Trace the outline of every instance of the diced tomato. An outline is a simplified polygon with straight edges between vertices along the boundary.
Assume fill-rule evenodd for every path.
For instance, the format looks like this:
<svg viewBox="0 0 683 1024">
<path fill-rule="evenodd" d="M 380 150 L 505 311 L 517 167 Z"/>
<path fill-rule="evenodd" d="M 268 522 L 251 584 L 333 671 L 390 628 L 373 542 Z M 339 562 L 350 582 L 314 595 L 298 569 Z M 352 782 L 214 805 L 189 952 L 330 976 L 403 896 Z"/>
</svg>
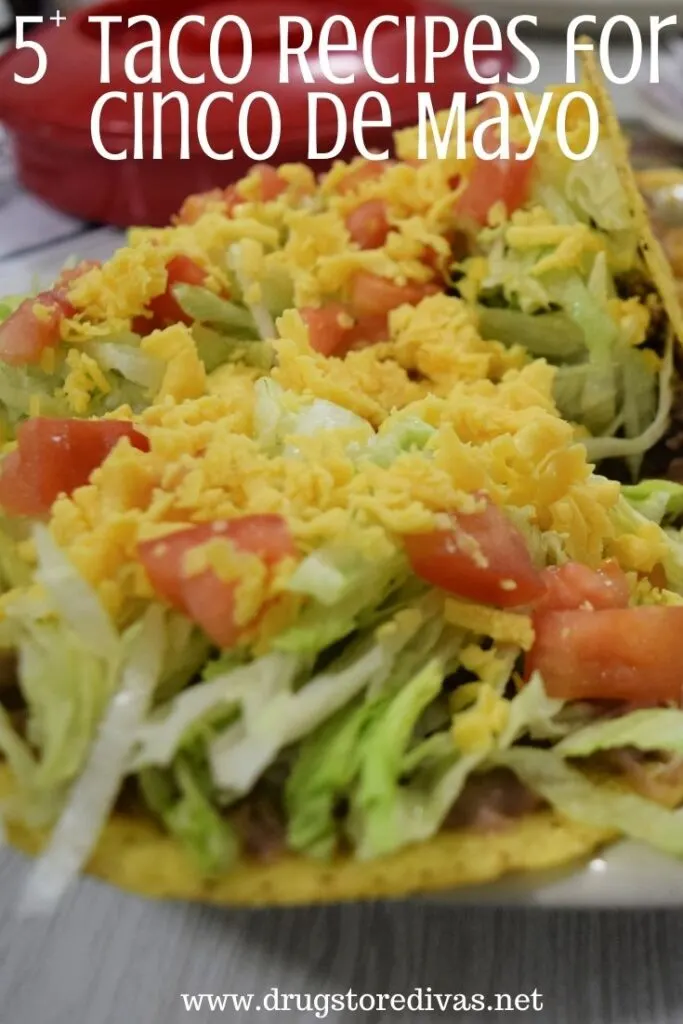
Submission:
<svg viewBox="0 0 683 1024">
<path fill-rule="evenodd" d="M 187 576 L 184 572 L 184 560 L 187 552 L 215 537 L 227 538 L 237 549 L 257 555 L 271 568 L 284 558 L 296 554 L 296 549 L 285 520 L 279 515 L 253 515 L 231 520 L 197 525 L 162 538 L 141 543 L 138 548 L 140 559 L 156 592 L 163 598 L 196 622 L 219 647 L 232 647 L 239 638 L 240 629 L 234 621 L 235 583 L 222 581 L 210 568 L 195 576 Z"/>
<path fill-rule="evenodd" d="M 352 280 L 350 302 L 353 312 L 359 319 L 386 315 L 394 309 L 404 304 L 416 305 L 425 297 L 438 293 L 441 289 L 434 283 L 409 282 L 401 286 L 391 280 L 369 272 L 362 271 L 356 274 Z"/>
<path fill-rule="evenodd" d="M 0 360 L 13 365 L 25 365 L 39 363 L 45 349 L 57 347 L 61 339 L 60 327 L 63 319 L 74 315 L 76 311 L 67 295 L 72 282 L 100 263 L 93 261 L 83 261 L 74 268 L 62 270 L 52 289 L 39 293 L 35 298 L 25 300 L 0 326 Z"/>
<path fill-rule="evenodd" d="M 63 269 L 60 273 L 54 284 L 52 291 L 58 294 L 64 290 L 69 288 L 72 283 L 91 270 L 101 266 L 100 261 L 88 260 L 84 260 L 78 263 L 76 267 Z"/>
<path fill-rule="evenodd" d="M 100 465 L 122 437 L 127 437 L 133 446 L 143 451 L 149 450 L 148 438 L 129 423 L 122 421 L 94 421 L 37 417 L 21 424 L 17 432 L 17 449 L 0 462 L 0 503 L 9 514 L 41 517 L 48 512 L 57 496 L 62 493 L 69 494 L 78 487 L 87 483 L 92 472 Z"/>
<path fill-rule="evenodd" d="M 76 267 L 62 270 L 48 294 L 54 298 L 61 307 L 65 316 L 69 317 L 75 315 L 76 309 L 70 301 L 68 296 L 71 285 L 89 271 L 101 265 L 99 261 L 83 260 Z"/>
<path fill-rule="evenodd" d="M 235 620 L 235 599 L 236 583 L 223 581 L 211 569 L 183 581 L 182 589 L 183 611 L 193 621 L 198 624 L 216 645 L 223 649 L 229 649 L 235 646 L 244 627 L 240 627 Z"/>
<path fill-rule="evenodd" d="M 546 593 L 536 607 L 536 613 L 541 614 L 547 611 L 564 610 L 622 608 L 628 607 L 630 594 L 627 578 L 616 562 L 608 560 L 599 570 L 593 570 L 579 563 L 570 562 L 558 567 L 547 568 L 543 572 L 543 578 L 546 585 Z"/>
<path fill-rule="evenodd" d="M 515 607 L 530 604 L 542 597 L 545 591 L 543 576 L 534 566 L 524 537 L 495 505 L 489 504 L 482 512 L 452 516 L 453 529 L 438 530 L 429 533 L 409 535 L 404 538 L 405 547 L 413 570 L 418 576 L 437 587 L 470 600 L 501 607 Z"/>
<path fill-rule="evenodd" d="M 192 285 L 202 285 L 206 278 L 206 271 L 192 260 L 184 255 L 178 255 L 170 260 L 167 267 L 169 285 L 173 285 L 179 283 L 184 283 Z"/>
<path fill-rule="evenodd" d="M 553 611 L 537 616 L 534 647 L 526 659 L 525 674 L 527 678 L 535 671 L 540 672 L 549 696 L 567 700 L 610 700 L 634 702 L 642 705 L 671 701 L 680 703 L 683 693 L 683 607 L 641 606 L 632 608 L 613 608 L 594 612 L 580 611 Z"/>
<path fill-rule="evenodd" d="M 182 309 L 173 293 L 173 287 L 179 283 L 201 286 L 206 278 L 206 271 L 188 257 L 180 254 L 170 260 L 167 266 L 167 286 L 165 292 L 152 299 L 147 306 L 152 316 L 141 316 L 134 319 L 132 326 L 134 331 L 144 335 L 155 329 L 160 329 L 173 323 L 191 324 L 192 320 Z"/>
<path fill-rule="evenodd" d="M 223 213 L 227 216 L 231 216 L 235 206 L 244 201 L 237 192 L 236 185 L 232 184 L 224 189 L 217 188 L 203 193 L 199 193 L 188 196 L 184 201 L 179 212 L 174 219 L 176 223 L 187 224 L 194 224 L 213 207 L 221 206 Z"/>
<path fill-rule="evenodd" d="M 457 214 L 464 219 L 473 221 L 479 225 L 486 225 L 489 211 L 496 202 L 503 201 L 509 215 L 523 205 L 529 199 L 531 179 L 533 172 L 533 159 L 522 161 L 515 160 L 514 155 L 522 149 L 511 142 L 511 159 L 484 160 L 477 158 L 469 180 L 464 190 L 457 200 L 455 209 Z"/>
<path fill-rule="evenodd" d="M 425 246 L 420 257 L 421 261 L 432 270 L 434 274 L 438 274 L 442 272 L 444 261 L 444 257 L 440 254 L 431 246 Z"/>
<path fill-rule="evenodd" d="M 236 183 L 226 187 L 223 191 L 223 197 L 224 209 L 227 216 L 232 216 L 235 207 L 244 202 L 244 200 L 239 193 L 237 187 Z"/>
<path fill-rule="evenodd" d="M 330 303 L 323 307 L 306 307 L 301 309 L 301 315 L 308 328 L 310 345 L 316 351 L 326 356 L 342 353 L 349 344 L 350 328 L 343 323 L 343 318 L 348 316 L 344 306 L 338 303 Z"/>
<path fill-rule="evenodd" d="M 387 313 L 378 315 L 366 316 L 357 318 L 355 324 L 351 329 L 347 339 L 348 347 L 354 349 L 363 348 L 376 343 L 387 340 L 389 336 L 388 317 Z"/>
<path fill-rule="evenodd" d="M 363 249 L 373 249 L 382 246 L 386 240 L 390 227 L 387 215 L 387 203 L 377 198 L 363 203 L 346 216 L 346 226 L 352 240 Z"/>
<path fill-rule="evenodd" d="M 15 366 L 39 363 L 44 350 L 58 346 L 61 340 L 60 327 L 65 315 L 64 303 L 50 292 L 43 292 L 34 298 L 25 300 L 0 326 L 0 360 Z"/>
<path fill-rule="evenodd" d="M 257 172 L 260 178 L 260 182 L 261 200 L 265 202 L 271 201 L 277 198 L 281 193 L 287 189 L 287 182 L 281 177 L 276 169 L 266 163 L 257 167 Z"/>
<path fill-rule="evenodd" d="M 368 161 L 364 163 L 347 173 L 337 186 L 337 192 L 343 195 L 348 193 L 357 189 L 364 183 L 379 177 L 384 173 L 388 166 L 392 165 L 394 161 L 386 160 L 380 161 Z"/>
<path fill-rule="evenodd" d="M 224 193 L 222 189 L 217 188 L 207 192 L 194 194 L 187 196 L 182 205 L 175 219 L 177 223 L 188 224 L 194 224 L 208 211 L 211 206 L 223 203 L 224 199 Z"/>
</svg>

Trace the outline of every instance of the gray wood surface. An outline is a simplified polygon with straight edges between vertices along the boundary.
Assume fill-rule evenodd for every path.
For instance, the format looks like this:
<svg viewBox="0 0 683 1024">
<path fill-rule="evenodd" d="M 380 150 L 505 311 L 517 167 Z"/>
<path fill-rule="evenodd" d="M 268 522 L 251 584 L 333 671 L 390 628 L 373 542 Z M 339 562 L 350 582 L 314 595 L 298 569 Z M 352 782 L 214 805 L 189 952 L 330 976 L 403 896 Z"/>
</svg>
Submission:
<svg viewBox="0 0 683 1024">
<path fill-rule="evenodd" d="M 240 912 L 175 904 L 159 904 L 125 895 L 96 882 L 83 881 L 50 921 L 17 923 L 12 909 L 26 867 L 21 857 L 5 850 L 0 855 L 0 1021 L 4 1024 L 179 1024 L 186 1021 L 286 1021 L 371 1022 L 535 1020 L 556 1024 L 678 1024 L 683 1020 L 683 916 L 677 913 L 464 909 L 436 903 L 384 904 L 284 911 Z M 275 987 L 282 993 L 407 993 L 428 986 L 438 993 L 530 993 L 536 988 L 543 1000 L 542 1010 L 504 1013 L 330 1012 L 326 1018 L 305 1012 L 185 1011 L 181 993 L 255 993 L 255 1003 Z"/>
</svg>

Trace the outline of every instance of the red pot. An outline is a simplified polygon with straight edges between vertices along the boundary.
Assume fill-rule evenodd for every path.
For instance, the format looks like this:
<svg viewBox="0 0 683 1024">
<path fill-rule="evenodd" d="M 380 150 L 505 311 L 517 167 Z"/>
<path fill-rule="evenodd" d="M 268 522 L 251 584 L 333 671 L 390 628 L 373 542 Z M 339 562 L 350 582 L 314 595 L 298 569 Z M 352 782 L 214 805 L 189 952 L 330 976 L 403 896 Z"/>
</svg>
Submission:
<svg viewBox="0 0 683 1024">
<path fill-rule="evenodd" d="M 12 51 L 0 60 L 0 118 L 7 126 L 14 143 L 19 175 L 26 188 L 61 210 L 85 220 L 121 226 L 166 223 L 187 194 L 224 186 L 243 175 L 252 162 L 237 137 L 237 114 L 248 94 L 267 91 L 277 101 L 282 121 L 281 140 L 268 162 L 307 161 L 308 95 L 313 90 L 336 94 L 349 118 L 349 132 L 340 155 L 346 158 L 357 151 L 351 131 L 351 116 L 360 96 L 369 91 L 382 91 L 391 106 L 392 125 L 364 131 L 365 144 L 383 149 L 390 144 L 392 131 L 417 121 L 417 92 L 429 90 L 435 109 L 450 106 L 453 92 L 464 92 L 469 101 L 488 87 L 470 79 L 462 58 L 462 40 L 471 16 L 441 3 L 399 0 L 239 0 L 198 3 L 191 0 L 116 0 L 73 13 L 63 24 L 42 29 L 32 37 L 46 50 L 47 70 L 41 81 L 30 86 L 15 83 L 15 73 L 27 78 L 36 72 L 36 54 L 29 49 Z M 390 14 L 400 18 L 400 27 L 388 24 L 377 32 L 372 50 L 377 71 L 386 78 L 397 72 L 402 82 L 382 86 L 370 78 L 358 51 L 337 52 L 330 60 L 338 78 L 353 71 L 355 82 L 336 86 L 323 77 L 319 59 L 319 30 L 325 19 L 342 13 L 352 20 L 360 41 L 371 19 Z M 249 74 L 240 84 L 226 85 L 215 74 L 209 59 L 209 37 L 214 24 L 226 14 L 241 15 L 251 31 L 254 51 Z M 126 27 L 127 18 L 148 13 L 161 22 L 161 82 L 133 85 L 124 73 L 124 56 L 134 44 L 150 39 L 148 27 Z M 290 83 L 279 84 L 279 16 L 300 15 L 312 22 L 313 40 L 308 60 L 314 81 L 306 83 L 296 58 L 289 62 Z M 425 16 L 446 15 L 458 29 L 459 42 L 452 56 L 435 62 L 434 84 L 425 84 Z M 158 119 L 161 149 L 155 160 L 152 150 L 154 126 L 153 93 L 179 92 L 186 98 L 189 150 L 181 153 L 182 118 L 178 101 L 169 101 Z M 206 25 L 188 24 L 179 37 L 179 62 L 186 77 L 206 76 L 203 85 L 179 82 L 168 58 L 169 35 L 179 19 L 188 14 L 203 15 Z M 216 154 L 234 148 L 234 160 L 214 159 L 201 150 L 196 123 L 203 101 L 215 91 L 232 92 L 234 102 L 214 101 L 207 119 L 207 137 Z M 87 20 L 92 15 L 120 15 L 124 21 L 111 27 L 111 81 L 100 82 L 100 27 Z M 264 100 L 255 100 L 249 118 L 249 142 L 257 153 L 265 152 L 270 135 L 271 116 Z M 220 60 L 224 73 L 231 74 L 242 62 L 241 36 L 234 25 L 220 35 Z M 96 152 L 91 132 L 91 114 L 99 98 L 112 90 L 125 94 L 125 99 L 111 99 L 102 107 L 101 144 L 111 155 L 128 151 L 127 159 L 111 160 Z M 477 66 L 483 74 L 505 76 L 514 65 L 512 49 L 505 43 L 501 50 L 478 54 Z M 415 16 L 416 82 L 406 85 L 406 19 Z M 337 116 L 320 119 L 320 148 L 337 138 Z M 138 57 L 135 67 L 138 74 L 153 66 L 148 52 Z M 447 25 L 436 25 L 437 48 L 447 42 Z M 143 159 L 132 159 L 136 129 Z M 478 40 L 490 42 L 490 31 L 482 25 Z M 142 104 L 142 116 L 134 116 L 134 101 Z M 373 108 L 373 100 L 366 109 L 366 117 L 373 118 Z M 310 160 L 319 171 L 326 163 Z"/>
</svg>

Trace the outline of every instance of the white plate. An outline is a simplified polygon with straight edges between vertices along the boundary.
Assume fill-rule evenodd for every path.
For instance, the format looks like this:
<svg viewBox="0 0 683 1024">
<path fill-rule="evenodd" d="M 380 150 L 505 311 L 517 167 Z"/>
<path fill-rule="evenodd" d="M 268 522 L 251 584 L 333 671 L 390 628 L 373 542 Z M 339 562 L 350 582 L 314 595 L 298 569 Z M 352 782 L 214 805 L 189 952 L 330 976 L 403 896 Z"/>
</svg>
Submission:
<svg viewBox="0 0 683 1024">
<path fill-rule="evenodd" d="M 607 848 L 601 855 L 567 868 L 541 874 L 519 875 L 488 884 L 441 894 L 433 898 L 438 901 L 458 904 L 592 909 L 683 908 L 683 863 L 637 843 L 624 841 Z"/>
</svg>

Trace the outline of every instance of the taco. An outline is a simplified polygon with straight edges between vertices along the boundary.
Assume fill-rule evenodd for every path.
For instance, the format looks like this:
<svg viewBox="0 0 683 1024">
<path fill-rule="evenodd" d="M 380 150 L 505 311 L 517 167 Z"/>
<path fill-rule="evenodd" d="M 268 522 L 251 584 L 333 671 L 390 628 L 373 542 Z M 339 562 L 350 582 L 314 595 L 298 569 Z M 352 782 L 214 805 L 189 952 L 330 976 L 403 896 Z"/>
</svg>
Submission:
<svg viewBox="0 0 683 1024">
<path fill-rule="evenodd" d="M 0 472 L 3 678 L 0 723 L 3 807 L 9 841 L 39 856 L 29 887 L 30 906 L 52 903 L 81 868 L 141 894 L 239 904 L 302 903 L 404 894 L 490 881 L 504 874 L 575 863 L 615 837 L 632 836 L 683 857 L 683 822 L 672 809 L 683 800 L 683 678 L 683 487 L 670 481 L 618 482 L 638 472 L 669 430 L 674 336 L 683 337 L 669 270 L 649 227 L 609 102 L 588 64 L 588 86 L 600 107 L 603 138 L 594 161 L 569 176 L 548 137 L 520 187 L 504 164 L 480 225 L 481 168 L 474 159 L 413 162 L 410 133 L 400 133 L 392 166 L 338 165 L 317 185 L 301 167 L 255 172 L 231 191 L 190 198 L 170 229 L 136 231 L 110 262 L 78 271 L 63 297 L 57 332 L 30 350 L 35 381 L 48 351 L 54 366 L 108 343 L 164 360 L 161 386 L 107 411 L 87 405 L 79 417 L 15 416 Z M 38 322 L 57 300 L 45 294 L 23 302 L 0 342 L 0 358 Z M 202 268 L 202 282 L 177 281 L 184 259 Z M 135 337 L 103 343 L 117 329 Z M 560 400 L 573 376 L 572 404 Z"/>
</svg>

